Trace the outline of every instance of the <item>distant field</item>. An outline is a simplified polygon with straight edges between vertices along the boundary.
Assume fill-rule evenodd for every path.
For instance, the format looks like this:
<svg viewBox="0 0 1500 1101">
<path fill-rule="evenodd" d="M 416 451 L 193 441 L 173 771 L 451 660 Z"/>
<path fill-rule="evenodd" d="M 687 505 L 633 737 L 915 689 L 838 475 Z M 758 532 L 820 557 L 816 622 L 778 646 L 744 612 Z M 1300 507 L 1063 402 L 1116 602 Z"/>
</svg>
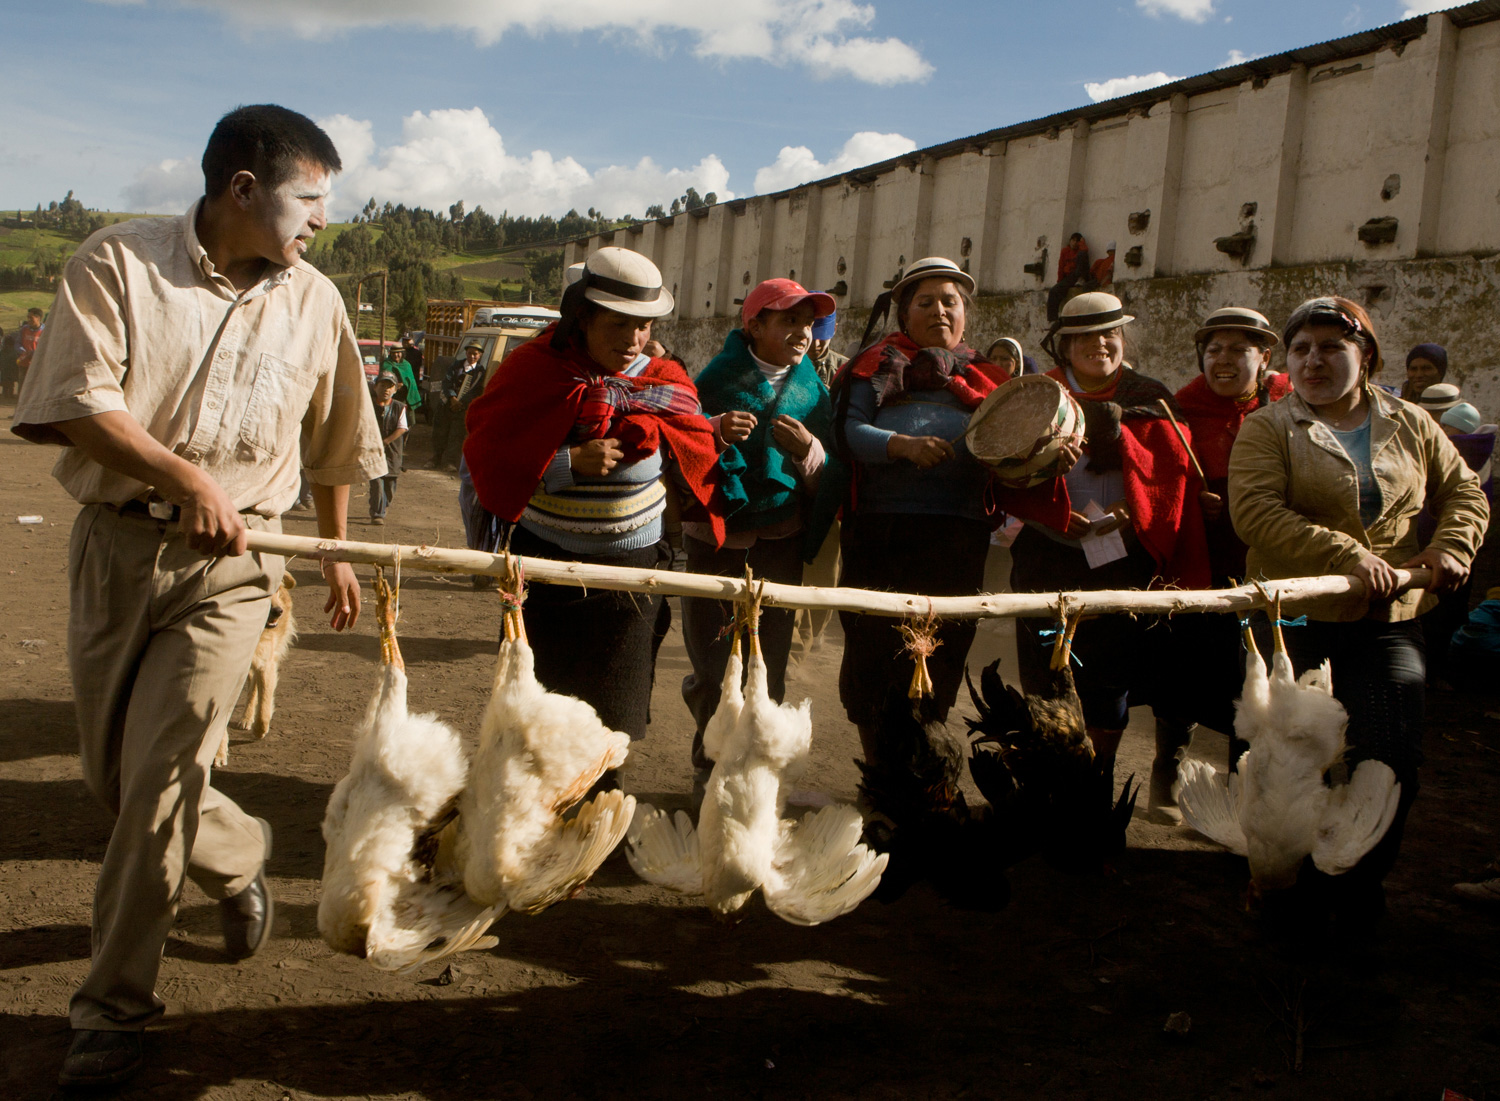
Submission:
<svg viewBox="0 0 1500 1101">
<path fill-rule="evenodd" d="M 450 272 L 466 280 L 481 279 L 490 281 L 503 280 L 510 282 L 518 282 L 526 276 L 527 270 L 524 265 L 506 260 L 492 260 L 484 262 L 460 264 L 447 268 Z"/>
<path fill-rule="evenodd" d="M 0 226 L 0 266 L 14 267 L 31 264 L 38 251 L 54 253 L 60 250 L 70 254 L 80 242 L 45 229 L 18 229 Z"/>
</svg>

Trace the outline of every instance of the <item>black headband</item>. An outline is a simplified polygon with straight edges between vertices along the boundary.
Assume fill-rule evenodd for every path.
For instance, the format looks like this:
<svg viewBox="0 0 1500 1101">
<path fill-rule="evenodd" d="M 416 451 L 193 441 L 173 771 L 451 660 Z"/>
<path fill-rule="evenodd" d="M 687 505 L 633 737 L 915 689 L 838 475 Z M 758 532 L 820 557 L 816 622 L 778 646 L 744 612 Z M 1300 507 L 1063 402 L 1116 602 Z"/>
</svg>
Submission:
<svg viewBox="0 0 1500 1101">
<path fill-rule="evenodd" d="M 586 269 L 581 280 L 587 288 L 594 288 L 627 300 L 641 302 L 651 302 L 660 298 L 662 287 L 648 288 L 603 276 Z"/>
</svg>

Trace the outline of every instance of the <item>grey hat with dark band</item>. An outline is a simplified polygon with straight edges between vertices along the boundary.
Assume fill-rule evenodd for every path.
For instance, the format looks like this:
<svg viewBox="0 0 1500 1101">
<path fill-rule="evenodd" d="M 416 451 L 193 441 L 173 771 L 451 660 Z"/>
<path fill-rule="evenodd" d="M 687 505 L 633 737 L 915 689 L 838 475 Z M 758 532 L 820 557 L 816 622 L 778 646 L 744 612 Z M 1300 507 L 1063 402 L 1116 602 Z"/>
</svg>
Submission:
<svg viewBox="0 0 1500 1101">
<path fill-rule="evenodd" d="M 1213 333 L 1222 330 L 1232 330 L 1241 331 L 1259 336 L 1267 349 L 1280 344 L 1280 339 L 1267 318 L 1257 311 L 1246 307 L 1228 306 L 1214 311 L 1203 322 L 1194 335 L 1194 344 L 1205 344 Z"/>
</svg>

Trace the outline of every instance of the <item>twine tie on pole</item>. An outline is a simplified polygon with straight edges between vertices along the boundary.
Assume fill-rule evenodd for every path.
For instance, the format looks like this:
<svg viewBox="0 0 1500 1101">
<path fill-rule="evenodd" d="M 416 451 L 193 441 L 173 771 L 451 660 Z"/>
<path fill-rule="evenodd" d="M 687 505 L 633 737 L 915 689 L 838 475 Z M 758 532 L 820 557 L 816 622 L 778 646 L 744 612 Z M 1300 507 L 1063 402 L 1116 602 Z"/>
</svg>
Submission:
<svg viewBox="0 0 1500 1101">
<path fill-rule="evenodd" d="M 933 696 L 934 686 L 926 661 L 942 643 L 935 637 L 938 621 L 931 609 L 931 603 L 929 598 L 929 612 L 923 619 L 915 622 L 903 622 L 898 628 L 904 640 L 904 652 L 914 660 L 913 674 L 908 693 L 909 699 L 921 699 Z"/>
</svg>

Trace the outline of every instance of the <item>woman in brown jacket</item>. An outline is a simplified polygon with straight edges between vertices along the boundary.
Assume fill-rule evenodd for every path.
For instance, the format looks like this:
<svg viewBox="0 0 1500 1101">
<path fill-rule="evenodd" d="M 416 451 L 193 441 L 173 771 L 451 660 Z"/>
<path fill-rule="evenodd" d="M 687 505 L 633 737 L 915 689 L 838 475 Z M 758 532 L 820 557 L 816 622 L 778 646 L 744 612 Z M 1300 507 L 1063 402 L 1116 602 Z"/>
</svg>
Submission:
<svg viewBox="0 0 1500 1101">
<path fill-rule="evenodd" d="M 1366 311 L 1347 298 L 1325 297 L 1302 303 L 1287 322 L 1283 336 L 1293 394 L 1247 417 L 1232 449 L 1229 468 L 1230 511 L 1236 531 L 1248 547 L 1247 567 L 1252 579 L 1350 573 L 1362 579 L 1370 598 L 1365 612 L 1310 619 L 1285 637 L 1297 673 L 1330 659 L 1334 694 L 1349 712 L 1347 765 L 1374 758 L 1391 766 L 1402 786 L 1398 814 L 1384 840 L 1343 877 L 1328 877 L 1305 864 L 1297 893 L 1318 912 L 1332 912 L 1349 934 L 1365 933 L 1384 910 L 1383 879 L 1394 863 L 1408 810 L 1417 794 L 1424 705 L 1425 661 L 1418 615 L 1436 602 L 1431 593 L 1449 591 L 1464 580 L 1487 527 L 1489 506 L 1476 478 L 1432 418 L 1422 409 L 1370 386 L 1382 363 L 1377 338 Z M 1432 569 L 1431 590 L 1398 594 L 1396 567 Z M 1428 546 L 1419 549 L 1415 521 L 1425 502 L 1438 523 Z"/>
</svg>

